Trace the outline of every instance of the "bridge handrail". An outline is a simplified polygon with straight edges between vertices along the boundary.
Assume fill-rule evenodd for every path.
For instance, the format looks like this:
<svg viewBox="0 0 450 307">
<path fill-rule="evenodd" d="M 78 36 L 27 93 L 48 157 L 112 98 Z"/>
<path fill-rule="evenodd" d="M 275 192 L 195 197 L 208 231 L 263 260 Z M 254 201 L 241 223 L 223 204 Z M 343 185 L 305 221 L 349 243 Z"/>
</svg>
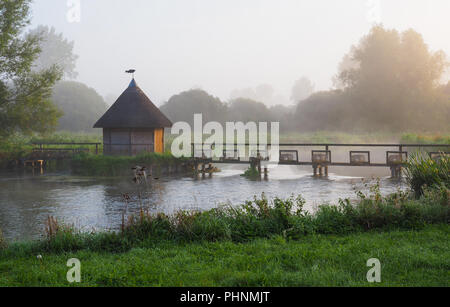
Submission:
<svg viewBox="0 0 450 307">
<path fill-rule="evenodd" d="M 101 145 L 103 144 L 99 142 L 95 143 L 67 143 L 49 142 L 32 142 L 31 145 Z"/>
<path fill-rule="evenodd" d="M 281 143 L 277 146 L 284 147 L 292 146 L 307 147 L 365 147 L 450 147 L 450 144 L 380 144 L 350 144 L 328 143 Z M 237 143 L 233 144 L 229 143 L 225 143 L 221 146 L 230 146 L 228 145 L 235 146 L 268 146 L 270 147 L 274 145 L 268 144 L 263 144 Z M 203 145 L 201 146 L 208 145 L 205 143 L 191 143 L 192 146 L 198 146 Z"/>
</svg>

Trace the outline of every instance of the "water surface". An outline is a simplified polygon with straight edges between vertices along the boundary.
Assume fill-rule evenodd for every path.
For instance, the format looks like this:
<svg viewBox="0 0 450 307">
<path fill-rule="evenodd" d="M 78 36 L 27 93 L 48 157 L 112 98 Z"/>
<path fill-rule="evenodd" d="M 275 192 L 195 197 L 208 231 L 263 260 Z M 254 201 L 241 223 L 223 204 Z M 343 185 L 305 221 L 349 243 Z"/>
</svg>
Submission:
<svg viewBox="0 0 450 307">
<path fill-rule="evenodd" d="M 133 198 L 128 208 L 129 213 L 138 212 L 140 206 L 137 195 L 141 193 L 143 206 L 153 212 L 171 213 L 179 209 L 190 210 L 194 209 L 205 210 L 227 203 L 234 205 L 242 203 L 264 193 L 268 198 L 301 195 L 307 200 L 306 209 L 312 211 L 319 205 L 325 203 L 337 203 L 339 198 L 355 198 L 355 190 L 368 191 L 370 186 L 376 184 L 376 177 L 380 178 L 382 194 L 388 194 L 407 187 L 402 181 L 388 179 L 389 169 L 370 168 L 359 168 L 355 170 L 340 168 L 331 168 L 329 178 L 313 178 L 311 167 L 281 166 L 270 170 L 269 180 L 252 181 L 240 176 L 246 168 L 241 165 L 221 165 L 222 172 L 214 174 L 211 178 L 199 179 L 183 176 L 170 176 L 151 181 L 146 185 L 138 186 L 131 182 L 131 177 L 107 178 L 76 177 L 66 173 L 47 173 L 41 174 L 28 171 L 0 173 L 0 227 L 9 240 L 37 238 L 42 234 L 45 220 L 50 215 L 85 230 L 118 229 L 124 208 L 123 193 L 127 193 Z"/>
</svg>

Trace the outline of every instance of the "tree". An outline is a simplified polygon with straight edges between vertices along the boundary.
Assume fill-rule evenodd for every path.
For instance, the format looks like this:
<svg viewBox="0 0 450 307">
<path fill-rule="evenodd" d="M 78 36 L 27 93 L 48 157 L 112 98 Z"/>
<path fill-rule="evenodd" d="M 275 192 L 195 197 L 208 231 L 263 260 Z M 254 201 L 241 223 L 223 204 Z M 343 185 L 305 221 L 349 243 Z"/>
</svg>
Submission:
<svg viewBox="0 0 450 307">
<path fill-rule="evenodd" d="M 40 25 L 35 29 L 29 32 L 29 35 L 37 35 L 41 37 L 40 47 L 41 51 L 39 55 L 33 63 L 33 69 L 36 71 L 41 71 L 49 68 L 56 64 L 62 71 L 65 77 L 71 79 L 75 79 L 78 74 L 75 69 L 78 56 L 73 53 L 74 43 L 69 41 L 63 37 L 62 33 L 57 34 L 54 28 L 50 28 L 47 26 Z"/>
<path fill-rule="evenodd" d="M 444 95 L 440 82 L 443 74 L 448 65 L 445 54 L 441 51 L 431 52 L 420 34 L 412 30 L 408 30 L 401 33 L 395 30 L 386 29 L 381 26 L 374 26 L 369 33 L 360 40 L 343 59 L 337 78 L 340 90 L 323 93 L 299 104 L 296 115 L 300 122 L 308 123 L 308 129 L 340 129 L 349 130 L 362 129 L 372 131 L 386 130 L 391 131 L 444 131 L 450 128 L 448 117 L 450 113 L 450 99 Z"/>
<path fill-rule="evenodd" d="M 23 30 L 30 22 L 29 18 L 30 0 L 2 0 L 0 4 L 0 136 L 7 137 L 16 132 L 27 134 L 34 132 L 49 132 L 56 126 L 58 117 L 60 113 L 50 100 L 53 85 L 61 76 L 61 72 L 57 67 L 53 66 L 40 72 L 35 72 L 31 70 L 34 60 L 38 57 L 40 50 L 39 45 L 41 38 L 38 34 L 23 35 Z"/>
<path fill-rule="evenodd" d="M 219 98 L 214 97 L 203 90 L 197 89 L 193 89 L 173 96 L 161 106 L 161 110 L 172 122 L 183 121 L 187 122 L 191 124 L 193 123 L 194 114 L 198 114 L 202 113 L 204 122 L 213 121 L 217 121 L 222 122 L 226 121 L 227 108 L 226 107 Z"/>
<path fill-rule="evenodd" d="M 59 120 L 58 130 L 62 130 L 78 132 L 86 132 L 93 131 L 93 126 L 98 119 L 105 113 L 108 108 L 103 98 L 93 89 L 82 83 L 71 81 L 64 81 L 56 84 L 53 91 L 52 99 L 56 106 L 63 112 L 63 116 Z"/>
<path fill-rule="evenodd" d="M 412 30 L 408 30 L 402 33 L 395 30 L 388 30 L 380 26 L 375 26 L 368 35 L 363 38 L 358 45 L 353 48 L 353 60 L 358 63 L 358 68 L 342 71 L 340 78 L 346 89 L 360 104 L 357 108 L 364 109 L 367 115 L 367 120 L 373 124 L 387 125 L 396 130 L 402 130 L 407 129 L 416 123 L 425 124 L 439 114 L 433 112 L 441 107 L 436 104 L 435 93 L 447 64 L 443 51 L 431 52 L 428 48 L 420 34 Z"/>
<path fill-rule="evenodd" d="M 231 101 L 228 108 L 228 120 L 231 121 L 238 122 L 238 121 L 246 123 L 251 121 L 255 122 L 264 121 L 270 121 L 270 114 L 269 110 L 264 103 L 245 98 L 238 98 Z"/>
<path fill-rule="evenodd" d="M 260 84 L 254 88 L 250 88 L 236 89 L 231 92 L 230 95 L 231 100 L 242 98 L 248 99 L 264 103 L 267 106 L 274 106 L 280 104 L 287 104 L 288 102 L 286 98 L 281 95 L 277 94 L 274 88 L 269 84 Z"/>
<path fill-rule="evenodd" d="M 302 77 L 296 81 L 292 89 L 291 98 L 292 101 L 297 103 L 307 98 L 313 93 L 315 89 L 315 85 L 307 78 L 306 77 Z"/>
</svg>

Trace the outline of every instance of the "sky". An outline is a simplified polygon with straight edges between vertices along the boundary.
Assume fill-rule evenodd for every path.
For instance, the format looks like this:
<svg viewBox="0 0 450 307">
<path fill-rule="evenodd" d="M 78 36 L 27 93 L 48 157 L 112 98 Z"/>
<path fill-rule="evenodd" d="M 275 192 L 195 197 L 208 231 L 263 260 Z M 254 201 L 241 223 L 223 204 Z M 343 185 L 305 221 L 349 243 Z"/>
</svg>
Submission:
<svg viewBox="0 0 450 307">
<path fill-rule="evenodd" d="M 77 70 L 79 74 L 77 80 L 97 90 L 102 96 L 111 95 L 118 96 L 128 85 L 131 77 L 123 72 L 128 69 L 136 68 L 136 81 L 156 105 L 160 105 L 174 94 L 193 88 L 201 88 L 225 101 L 229 99 L 234 89 L 253 88 L 261 84 L 271 84 L 283 104 L 289 104 L 290 93 L 295 81 L 305 75 L 316 85 L 316 90 L 326 90 L 332 87 L 332 79 L 344 54 L 366 34 L 375 22 L 380 22 L 386 27 L 401 30 L 412 28 L 422 34 L 431 50 L 443 50 L 450 56 L 450 0 L 218 0 L 35 0 L 32 7 L 32 28 L 42 24 L 55 27 L 57 32 L 62 32 L 66 38 L 75 42 L 74 52 L 78 55 Z"/>
</svg>

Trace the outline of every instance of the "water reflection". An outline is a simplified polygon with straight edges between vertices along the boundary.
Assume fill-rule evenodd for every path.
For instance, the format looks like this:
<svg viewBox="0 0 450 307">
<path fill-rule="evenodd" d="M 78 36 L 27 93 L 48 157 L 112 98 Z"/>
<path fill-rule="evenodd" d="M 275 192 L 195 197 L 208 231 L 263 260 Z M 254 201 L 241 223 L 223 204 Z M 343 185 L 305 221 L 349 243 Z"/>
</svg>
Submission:
<svg viewBox="0 0 450 307">
<path fill-rule="evenodd" d="M 338 168 L 330 169 L 330 177 L 320 179 L 311 177 L 311 169 L 307 167 L 281 166 L 270 170 L 269 180 L 251 181 L 241 177 L 245 166 L 224 165 L 221 172 L 210 178 L 195 180 L 189 177 L 175 176 L 152 181 L 145 185 L 138 186 L 132 183 L 131 178 L 93 178 L 77 177 L 59 173 L 48 174 L 8 173 L 0 175 L 0 226 L 8 239 L 24 239 L 37 238 L 42 233 L 44 220 L 50 215 L 84 230 L 117 229 L 120 225 L 122 212 L 124 208 L 123 193 L 129 193 L 133 198 L 128 207 L 130 213 L 139 211 L 140 205 L 137 195 L 142 195 L 142 206 L 153 212 L 170 213 L 177 210 L 209 209 L 224 203 L 239 204 L 263 193 L 270 198 L 277 196 L 282 197 L 301 194 L 307 201 L 306 209 L 313 210 L 316 206 L 327 202 L 336 203 L 339 198 L 355 198 L 355 190 L 369 191 L 365 183 L 376 184 L 376 179 L 366 179 L 372 176 L 381 177 L 381 192 L 387 194 L 406 187 L 401 181 L 387 179 L 389 169 L 365 170 L 361 169 L 358 173 L 349 174 L 347 170 Z M 365 182 L 361 180 L 366 177 Z"/>
</svg>

